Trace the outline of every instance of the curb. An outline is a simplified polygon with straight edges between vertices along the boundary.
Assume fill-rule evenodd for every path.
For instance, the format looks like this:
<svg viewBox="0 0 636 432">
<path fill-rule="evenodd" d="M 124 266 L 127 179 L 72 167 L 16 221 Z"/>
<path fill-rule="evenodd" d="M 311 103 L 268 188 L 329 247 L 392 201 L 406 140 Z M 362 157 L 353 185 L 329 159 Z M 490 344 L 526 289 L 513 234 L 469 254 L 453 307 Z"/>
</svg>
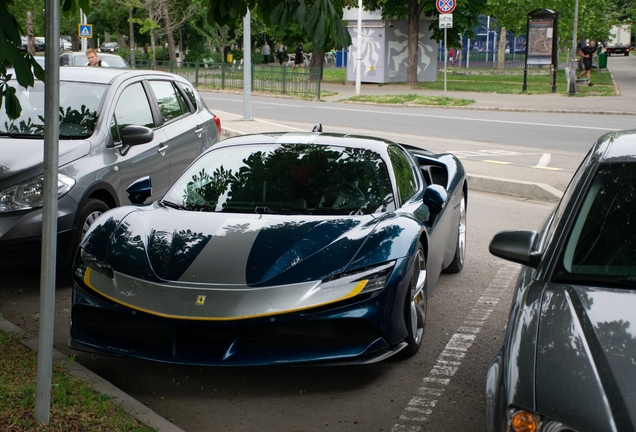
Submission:
<svg viewBox="0 0 636 432">
<path fill-rule="evenodd" d="M 70 361 L 68 357 L 54 348 L 52 356 L 54 363 L 63 363 L 65 368 L 74 376 L 81 379 L 89 384 L 95 391 L 113 398 L 113 402 L 119 407 L 139 421 L 159 432 L 185 432 L 144 405 L 107 381 L 75 361 Z M 4 319 L 0 318 L 0 330 L 21 335 L 25 333 L 21 328 L 10 322 Z M 21 339 L 22 344 L 37 352 L 38 338 Z"/>
<path fill-rule="evenodd" d="M 558 202 L 562 196 L 562 192 L 555 188 L 547 184 L 522 181 L 470 174 L 467 174 L 468 184 L 470 190 L 475 190 L 485 192 L 531 199 L 550 202 Z"/>
<path fill-rule="evenodd" d="M 561 198 L 562 192 L 548 184 L 514 180 L 501 178 L 477 175 L 467 173 L 468 187 L 473 190 L 530 199 L 551 202 L 558 202 Z M 241 132 L 230 128 L 222 127 L 222 135 L 223 139 L 235 136 L 244 135 Z"/>
</svg>

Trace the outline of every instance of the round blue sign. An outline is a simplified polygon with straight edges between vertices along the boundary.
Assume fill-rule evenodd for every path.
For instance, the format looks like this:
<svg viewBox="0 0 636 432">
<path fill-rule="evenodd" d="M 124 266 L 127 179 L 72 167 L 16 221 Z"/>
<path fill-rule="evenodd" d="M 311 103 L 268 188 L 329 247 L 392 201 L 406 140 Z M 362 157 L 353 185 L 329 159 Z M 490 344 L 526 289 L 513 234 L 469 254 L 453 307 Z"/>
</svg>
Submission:
<svg viewBox="0 0 636 432">
<path fill-rule="evenodd" d="M 439 13 L 441 14 L 445 14 L 452 13 L 454 10 L 456 6 L 456 1 L 454 0 L 436 0 L 436 7 Z"/>
</svg>

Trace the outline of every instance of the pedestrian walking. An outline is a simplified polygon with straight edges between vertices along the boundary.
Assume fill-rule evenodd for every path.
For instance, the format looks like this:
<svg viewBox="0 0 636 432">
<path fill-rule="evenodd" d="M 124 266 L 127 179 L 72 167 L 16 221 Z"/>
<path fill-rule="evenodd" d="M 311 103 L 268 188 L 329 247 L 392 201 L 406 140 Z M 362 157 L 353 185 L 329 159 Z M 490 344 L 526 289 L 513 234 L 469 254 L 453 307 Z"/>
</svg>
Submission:
<svg viewBox="0 0 636 432">
<path fill-rule="evenodd" d="M 303 42 L 298 42 L 298 44 L 295 49 L 295 58 L 294 65 L 292 69 L 292 72 L 294 72 L 295 68 L 300 65 L 301 69 L 301 72 L 305 73 L 304 72 L 304 57 L 303 46 Z"/>
<path fill-rule="evenodd" d="M 266 40 L 262 48 L 263 60 L 264 65 L 268 65 L 269 63 L 269 57 L 271 53 L 271 49 Z"/>
<path fill-rule="evenodd" d="M 579 50 L 579 54 L 581 57 L 583 63 L 584 69 L 579 75 L 578 78 L 580 78 L 587 73 L 588 83 L 589 87 L 594 85 L 591 81 L 591 72 L 593 57 L 596 53 L 596 48 L 594 40 L 590 40 L 588 46 L 583 47 Z"/>
<path fill-rule="evenodd" d="M 97 51 L 93 48 L 89 48 L 86 50 L 86 54 L 88 62 L 84 65 L 86 66 L 97 67 L 108 67 L 109 65 L 104 61 L 99 59 L 98 56 Z"/>
<path fill-rule="evenodd" d="M 282 67 L 284 61 L 285 53 L 285 48 L 283 44 L 279 42 L 278 44 L 277 51 L 277 55 L 279 63 Z"/>
</svg>

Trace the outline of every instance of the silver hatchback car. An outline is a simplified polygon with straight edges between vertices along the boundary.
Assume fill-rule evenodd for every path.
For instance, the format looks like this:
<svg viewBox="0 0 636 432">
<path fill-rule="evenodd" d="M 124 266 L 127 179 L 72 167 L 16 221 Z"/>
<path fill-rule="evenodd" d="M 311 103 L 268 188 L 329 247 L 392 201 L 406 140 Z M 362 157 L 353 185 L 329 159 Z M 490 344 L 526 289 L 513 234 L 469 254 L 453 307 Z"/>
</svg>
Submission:
<svg viewBox="0 0 636 432">
<path fill-rule="evenodd" d="M 220 119 L 209 111 L 201 97 L 188 81 L 174 74 L 143 70 L 69 67 L 60 69 L 60 100 L 58 202 L 58 265 L 64 265 L 70 262 L 82 237 L 94 219 L 108 209 L 128 203 L 129 186 L 145 176 L 152 176 L 152 199 L 162 196 L 169 186 L 196 157 L 219 140 L 221 128 Z M 43 184 L 44 83 L 37 81 L 34 88 L 22 89 L 15 80 L 10 83 L 15 88 L 22 107 L 21 117 L 12 121 L 0 110 L 0 268 L 40 261 Z"/>
</svg>

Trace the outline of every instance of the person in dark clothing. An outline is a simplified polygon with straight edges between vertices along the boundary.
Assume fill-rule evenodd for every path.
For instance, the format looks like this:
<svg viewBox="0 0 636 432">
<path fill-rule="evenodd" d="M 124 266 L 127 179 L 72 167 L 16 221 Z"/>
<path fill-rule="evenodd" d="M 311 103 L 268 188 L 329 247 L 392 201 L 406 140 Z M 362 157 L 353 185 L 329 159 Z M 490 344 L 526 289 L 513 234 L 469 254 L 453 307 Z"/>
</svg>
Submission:
<svg viewBox="0 0 636 432">
<path fill-rule="evenodd" d="M 301 69 L 301 72 L 304 72 L 304 60 L 303 43 L 299 42 L 295 50 L 295 60 L 294 65 L 292 69 L 292 72 L 294 72 L 295 68 L 300 65 Z"/>
<path fill-rule="evenodd" d="M 285 48 L 282 43 L 279 42 L 278 45 L 277 51 L 277 55 L 280 65 L 282 66 L 284 61 L 285 53 Z"/>
<path fill-rule="evenodd" d="M 596 53 L 596 47 L 594 41 L 590 40 L 588 46 L 584 46 L 579 50 L 579 54 L 581 57 L 583 62 L 584 70 L 579 74 L 578 78 L 580 78 L 587 73 L 588 82 L 590 87 L 594 85 L 591 81 L 591 72 L 593 57 Z"/>
</svg>

